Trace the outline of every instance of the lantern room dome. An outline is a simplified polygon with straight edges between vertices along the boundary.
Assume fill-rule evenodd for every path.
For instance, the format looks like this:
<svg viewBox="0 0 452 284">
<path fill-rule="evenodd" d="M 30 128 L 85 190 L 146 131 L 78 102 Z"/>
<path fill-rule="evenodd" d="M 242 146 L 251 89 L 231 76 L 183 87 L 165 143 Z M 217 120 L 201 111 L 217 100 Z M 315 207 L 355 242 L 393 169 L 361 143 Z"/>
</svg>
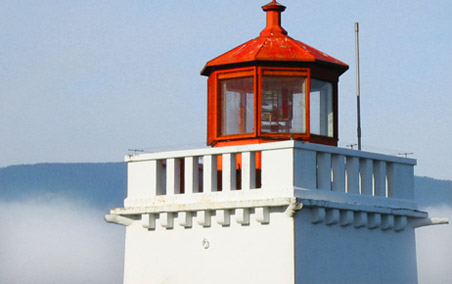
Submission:
<svg viewBox="0 0 452 284">
<path fill-rule="evenodd" d="M 288 36 L 286 31 L 281 26 L 281 14 L 286 7 L 274 1 L 261 7 L 267 14 L 267 25 L 257 38 L 251 40 L 209 61 L 201 72 L 202 75 L 209 76 L 212 71 L 233 67 L 248 66 L 255 62 L 262 62 L 273 63 L 282 62 L 294 64 L 299 63 L 306 63 L 325 64 L 330 68 L 337 69 L 339 75 L 348 70 L 348 65 L 308 45 L 300 41 L 294 39 Z"/>
<path fill-rule="evenodd" d="M 274 1 L 261 8 L 266 12 L 267 24 L 258 37 L 239 46 L 208 62 L 200 74 L 208 76 L 208 97 L 207 144 L 216 147 L 249 144 L 291 139 L 314 143 L 336 146 L 338 139 L 338 86 L 339 76 L 349 68 L 346 64 L 299 41 L 292 39 L 281 26 L 281 14 L 286 7 Z"/>
</svg>

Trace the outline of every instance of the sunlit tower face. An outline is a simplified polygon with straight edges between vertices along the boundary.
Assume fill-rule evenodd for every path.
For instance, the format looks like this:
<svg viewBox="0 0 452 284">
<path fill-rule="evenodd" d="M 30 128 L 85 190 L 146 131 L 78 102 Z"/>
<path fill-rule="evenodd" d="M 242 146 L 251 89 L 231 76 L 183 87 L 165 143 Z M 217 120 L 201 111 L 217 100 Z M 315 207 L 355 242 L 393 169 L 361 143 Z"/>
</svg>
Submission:
<svg viewBox="0 0 452 284">
<path fill-rule="evenodd" d="M 339 76 L 348 69 L 347 65 L 301 42 L 290 38 L 281 26 L 281 14 L 286 8 L 274 1 L 262 7 L 267 14 L 267 25 L 258 37 L 208 62 L 201 74 L 208 76 L 208 144 L 214 146 L 224 146 L 267 142 L 292 139 L 337 146 L 338 137 L 338 100 L 337 87 Z"/>
</svg>

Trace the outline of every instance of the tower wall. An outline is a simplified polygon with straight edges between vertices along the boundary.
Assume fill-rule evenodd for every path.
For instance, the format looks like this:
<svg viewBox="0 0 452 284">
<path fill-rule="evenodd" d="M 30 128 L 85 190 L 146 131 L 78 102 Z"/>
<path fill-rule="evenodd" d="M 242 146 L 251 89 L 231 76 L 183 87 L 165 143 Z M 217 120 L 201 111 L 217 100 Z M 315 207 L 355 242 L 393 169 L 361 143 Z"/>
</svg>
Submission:
<svg viewBox="0 0 452 284">
<path fill-rule="evenodd" d="M 414 228 L 408 227 L 398 232 L 391 228 L 383 230 L 380 226 L 373 228 L 369 228 L 369 220 L 361 227 L 355 227 L 356 220 L 347 225 L 319 223 L 314 224 L 314 208 L 304 208 L 295 215 L 295 247 L 296 283 L 377 283 L 417 283 L 417 272 Z"/>
<path fill-rule="evenodd" d="M 128 195 L 122 208 L 112 209 L 106 220 L 127 226 L 124 283 L 350 283 L 417 283 L 417 276 L 414 228 L 431 223 L 427 213 L 418 210 L 413 198 L 413 170 L 415 160 L 295 141 L 287 141 L 252 145 L 134 155 L 127 156 L 128 168 Z M 261 156 L 261 166 L 257 166 L 256 159 Z M 238 158 L 242 168 L 236 169 Z M 221 172 L 217 169 L 221 161 Z"/>
<path fill-rule="evenodd" d="M 294 283 L 293 219 L 288 217 L 281 209 L 275 208 L 270 214 L 270 222 L 266 224 L 258 223 L 254 210 L 250 210 L 249 224 L 241 224 L 236 221 L 240 213 L 230 209 L 230 224 L 226 226 L 217 223 L 223 219 L 218 211 L 213 213 L 210 219 L 210 226 L 199 225 L 200 213 L 192 219 L 193 224 L 190 228 L 182 226 L 178 223 L 182 216 L 175 215 L 173 227 L 167 228 L 163 227 L 160 219 L 156 220 L 155 229 L 151 230 L 145 229 L 138 221 L 127 227 L 126 242 L 124 284 L 140 283 L 229 283 Z"/>
</svg>

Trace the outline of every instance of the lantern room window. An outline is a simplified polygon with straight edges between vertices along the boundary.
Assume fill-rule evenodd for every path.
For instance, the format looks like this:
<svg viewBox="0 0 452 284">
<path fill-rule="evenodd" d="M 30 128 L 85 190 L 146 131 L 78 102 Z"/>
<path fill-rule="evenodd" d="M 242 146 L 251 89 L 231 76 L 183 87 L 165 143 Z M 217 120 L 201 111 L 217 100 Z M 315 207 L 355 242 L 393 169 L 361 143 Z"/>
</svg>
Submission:
<svg viewBox="0 0 452 284">
<path fill-rule="evenodd" d="M 238 68 L 215 72 L 213 76 L 209 78 L 208 136 L 209 142 L 219 146 L 228 145 L 240 145 L 244 143 L 260 143 L 275 140 L 292 139 L 337 146 L 337 86 L 335 81 L 329 81 L 327 76 L 317 73 L 313 79 L 309 68 L 259 66 L 254 68 Z"/>
<path fill-rule="evenodd" d="M 306 133 L 306 113 L 305 109 L 306 97 L 306 77 L 300 76 L 295 76 L 291 77 L 285 76 L 263 76 L 263 82 L 261 102 L 261 133 Z"/>
<path fill-rule="evenodd" d="M 243 134 L 250 134 L 254 133 L 255 118 L 254 111 L 254 82 L 253 77 L 246 77 L 244 78 L 240 78 L 224 79 L 219 81 L 220 91 L 221 119 L 220 136 Z"/>
<path fill-rule="evenodd" d="M 315 79 L 311 79 L 310 88 L 310 133 L 312 134 L 330 137 L 334 137 L 334 123 L 333 100 L 333 88 L 332 83 Z"/>
</svg>

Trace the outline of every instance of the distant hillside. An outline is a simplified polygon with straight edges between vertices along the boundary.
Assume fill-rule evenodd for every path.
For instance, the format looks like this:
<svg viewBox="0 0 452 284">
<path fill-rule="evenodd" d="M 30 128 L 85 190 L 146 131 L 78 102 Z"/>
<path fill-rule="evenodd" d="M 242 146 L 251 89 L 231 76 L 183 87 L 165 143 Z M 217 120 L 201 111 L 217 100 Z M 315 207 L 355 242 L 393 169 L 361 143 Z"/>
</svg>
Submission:
<svg viewBox="0 0 452 284">
<path fill-rule="evenodd" d="M 415 177 L 415 197 L 418 202 L 420 207 L 425 207 L 441 205 L 448 205 L 452 208 L 452 181 L 448 180 L 437 180 L 432 178 L 426 177 Z"/>
<path fill-rule="evenodd" d="M 107 210 L 112 207 L 122 207 L 126 194 L 127 172 L 125 163 L 47 163 L 43 164 L 10 166 L 5 168 L 0 168 L 0 199 L 8 201 L 17 200 L 23 200 L 31 197 L 48 198 L 60 196 L 82 200 L 102 209 Z M 415 196 L 421 208 L 431 206 L 446 204 L 452 207 L 452 181 L 435 179 L 426 177 L 415 177 Z"/>
<path fill-rule="evenodd" d="M 121 207 L 126 194 L 126 188 L 127 172 L 125 163 L 45 163 L 43 164 L 10 166 L 5 168 L 0 168 L 0 199 L 7 201 L 22 200 L 29 198 L 51 198 L 60 196 L 81 200 L 99 208 L 106 209 L 113 207 Z"/>
</svg>

